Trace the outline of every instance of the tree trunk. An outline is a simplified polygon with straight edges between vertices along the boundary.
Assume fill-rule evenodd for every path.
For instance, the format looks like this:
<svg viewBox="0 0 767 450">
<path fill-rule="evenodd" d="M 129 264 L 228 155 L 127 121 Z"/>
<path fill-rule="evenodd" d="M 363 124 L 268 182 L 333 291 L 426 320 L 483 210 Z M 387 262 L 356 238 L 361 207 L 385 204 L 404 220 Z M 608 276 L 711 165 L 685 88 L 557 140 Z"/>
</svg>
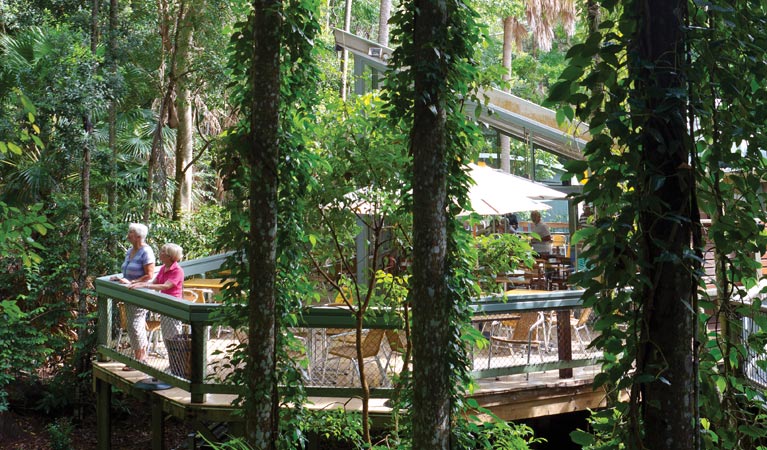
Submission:
<svg viewBox="0 0 767 450">
<path fill-rule="evenodd" d="M 152 210 L 155 205 L 155 193 L 156 173 L 164 158 L 162 149 L 164 145 L 162 131 L 165 124 L 166 116 L 170 116 L 169 111 L 172 105 L 171 101 L 175 83 L 175 73 L 172 66 L 171 68 L 166 87 L 161 93 L 161 100 L 158 113 L 157 125 L 153 137 L 147 172 L 147 195 L 143 218 L 143 223 L 149 223 Z M 173 46 L 170 36 L 170 22 L 169 9 L 167 0 L 158 0 L 158 23 L 161 42 L 159 59 L 158 78 L 161 83 L 165 84 L 165 79 L 167 55 L 172 53 Z"/>
<path fill-rule="evenodd" d="M 276 449 L 279 418 L 275 352 L 276 344 L 276 312 L 275 303 L 277 209 L 279 141 L 280 72 L 281 16 L 282 2 L 278 0 L 253 0 L 252 26 L 253 54 L 250 73 L 253 98 L 251 109 L 251 134 L 249 138 L 250 152 L 246 156 L 250 172 L 250 236 L 247 250 L 250 282 L 249 307 L 249 341 L 246 371 L 248 387 L 245 401 L 246 423 L 246 440 L 255 449 Z"/>
<path fill-rule="evenodd" d="M 92 126 L 89 119 L 86 116 L 84 123 L 86 129 L 85 144 L 83 147 L 83 152 L 81 174 L 81 181 L 82 185 L 81 198 L 80 240 L 79 263 L 77 283 L 78 289 L 78 320 L 81 326 L 77 330 L 79 342 L 84 342 L 87 332 L 87 328 L 84 322 L 87 316 L 87 293 L 88 263 L 89 245 L 91 228 L 90 205 L 90 195 L 91 143 Z M 85 367 L 77 367 L 81 370 Z"/>
<path fill-rule="evenodd" d="M 587 18 L 588 28 L 591 33 L 594 33 L 598 31 L 598 27 L 601 22 L 600 6 L 597 0 L 587 0 Z"/>
<path fill-rule="evenodd" d="M 502 67 L 505 69 L 503 73 L 503 79 L 508 81 L 511 78 L 512 58 L 513 32 L 512 27 L 514 19 L 510 16 L 503 19 L 503 38 L 502 61 Z M 510 138 L 507 134 L 499 133 L 500 160 L 500 166 L 501 170 L 508 173 L 511 171 L 510 158 Z"/>
<path fill-rule="evenodd" d="M 378 43 L 384 47 L 388 47 L 389 43 L 389 21 L 391 13 L 391 0 L 380 0 L 379 17 L 379 24 Z"/>
<path fill-rule="evenodd" d="M 81 209 L 79 263 L 76 294 L 78 299 L 77 318 L 80 325 L 77 329 L 78 340 L 85 343 L 88 330 L 84 323 L 87 317 L 87 292 L 86 287 L 88 275 L 88 258 L 91 227 L 90 206 L 90 183 L 92 134 L 93 128 L 90 118 L 90 111 L 86 111 L 83 120 L 84 134 L 81 173 Z M 98 0 L 92 0 L 92 10 L 91 51 L 95 54 L 98 43 Z M 84 351 L 77 363 L 77 373 L 83 373 L 87 367 L 87 356 Z"/>
<path fill-rule="evenodd" d="M 99 26 L 99 9 L 100 1 L 96 0 L 91 0 L 91 40 L 90 38 L 91 45 L 91 52 L 95 54 L 100 37 Z"/>
<path fill-rule="evenodd" d="M 415 106 L 413 128 L 410 136 L 413 159 L 413 279 L 412 283 L 413 313 L 413 448 L 424 450 L 450 448 L 451 401 L 450 386 L 452 373 L 448 355 L 451 344 L 451 325 L 449 321 L 452 307 L 445 280 L 447 235 L 446 224 L 446 181 L 447 171 L 446 152 L 447 144 L 446 133 L 445 84 L 447 65 L 440 57 L 441 52 L 437 52 L 447 41 L 447 8 L 445 3 L 431 0 L 415 0 L 414 36 L 415 62 L 413 69 Z"/>
<path fill-rule="evenodd" d="M 108 145 L 111 152 L 111 156 L 112 160 L 110 165 L 107 197 L 108 209 L 113 218 L 115 214 L 116 197 L 116 172 L 115 168 L 117 163 L 116 132 L 116 101 L 114 98 L 110 100 L 108 108 Z M 118 0 L 110 0 L 108 48 L 109 48 L 109 70 L 114 82 L 117 75 L 117 38 L 118 16 Z"/>
<path fill-rule="evenodd" d="M 639 22 L 637 43 L 638 59 L 635 63 L 639 75 L 635 103 L 645 103 L 635 113 L 641 125 L 642 166 L 641 170 L 642 184 L 647 196 L 657 198 L 653 211 L 643 210 L 640 216 L 640 226 L 644 233 L 644 266 L 640 270 L 651 285 L 645 289 L 643 301 L 646 327 L 643 331 L 644 343 L 637 360 L 638 372 L 652 375 L 654 380 L 641 386 L 642 417 L 645 431 L 643 442 L 647 449 L 692 449 L 697 426 L 693 422 L 694 413 L 693 394 L 694 386 L 693 358 L 694 314 L 691 310 L 694 292 L 691 286 L 692 265 L 684 252 L 690 252 L 691 234 L 690 222 L 676 219 L 690 216 L 690 196 L 694 185 L 688 164 L 689 146 L 685 121 L 685 98 L 671 94 L 672 90 L 684 90 L 685 43 L 682 29 L 687 6 L 683 0 L 641 0 L 636 3 Z"/>
<path fill-rule="evenodd" d="M 341 91 L 340 93 L 341 99 L 345 101 L 347 97 L 348 85 L 348 70 L 349 72 L 348 62 L 349 58 L 348 51 L 345 47 L 342 51 L 341 72 Z M 344 31 L 349 32 L 350 28 L 351 18 L 352 0 L 345 0 Z"/>
<path fill-rule="evenodd" d="M 178 220 L 183 212 L 191 212 L 192 188 L 192 169 L 190 165 L 193 155 L 193 132 L 194 128 L 190 84 L 188 73 L 190 62 L 190 50 L 193 46 L 195 28 L 198 12 L 202 11 L 204 7 L 203 2 L 190 1 L 182 2 L 179 12 L 178 28 L 175 54 L 175 72 L 177 77 L 176 88 L 176 109 L 178 113 L 178 121 L 176 141 L 175 187 L 173 201 L 173 219 Z"/>
</svg>

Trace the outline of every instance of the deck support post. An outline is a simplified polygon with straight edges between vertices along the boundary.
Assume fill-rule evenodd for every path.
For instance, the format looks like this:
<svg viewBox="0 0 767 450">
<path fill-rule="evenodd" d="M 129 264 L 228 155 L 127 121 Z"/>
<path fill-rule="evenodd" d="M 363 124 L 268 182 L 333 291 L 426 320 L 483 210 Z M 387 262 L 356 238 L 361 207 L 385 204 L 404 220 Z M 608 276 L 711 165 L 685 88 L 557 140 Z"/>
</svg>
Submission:
<svg viewBox="0 0 767 450">
<path fill-rule="evenodd" d="M 95 378 L 96 394 L 97 418 L 97 450 L 111 450 L 111 385 L 102 379 Z"/>
<path fill-rule="evenodd" d="M 570 320 L 570 310 L 559 310 L 556 312 L 557 316 L 557 340 L 559 360 L 562 361 L 572 361 L 572 346 Z M 565 368 L 563 369 L 559 369 L 559 379 L 573 378 L 573 368 Z"/>
<path fill-rule="evenodd" d="M 191 344 L 190 379 L 191 401 L 194 403 L 205 403 L 205 394 L 200 392 L 205 380 L 207 361 L 207 326 L 200 322 L 193 321 L 191 324 Z"/>
<path fill-rule="evenodd" d="M 159 395 L 153 393 L 150 395 L 151 401 L 151 428 L 152 450 L 165 450 L 164 430 L 164 417 L 162 399 Z"/>
</svg>

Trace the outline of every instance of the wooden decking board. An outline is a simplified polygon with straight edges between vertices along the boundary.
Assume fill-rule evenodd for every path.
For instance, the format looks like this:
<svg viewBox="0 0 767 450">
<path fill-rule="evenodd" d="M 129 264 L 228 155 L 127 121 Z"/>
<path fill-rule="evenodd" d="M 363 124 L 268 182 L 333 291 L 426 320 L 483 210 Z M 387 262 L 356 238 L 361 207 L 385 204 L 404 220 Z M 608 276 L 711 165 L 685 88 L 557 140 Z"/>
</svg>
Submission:
<svg viewBox="0 0 767 450">
<path fill-rule="evenodd" d="M 479 404 L 503 420 L 516 420 L 604 407 L 606 395 L 603 389 L 594 390 L 592 386 L 593 377 L 599 371 L 594 366 L 575 369 L 573 378 L 565 379 L 558 378 L 558 370 L 531 374 L 529 380 L 522 374 L 490 379 L 478 380 L 480 387 L 472 396 Z M 489 416 L 479 415 L 480 419 L 489 420 Z"/>
</svg>

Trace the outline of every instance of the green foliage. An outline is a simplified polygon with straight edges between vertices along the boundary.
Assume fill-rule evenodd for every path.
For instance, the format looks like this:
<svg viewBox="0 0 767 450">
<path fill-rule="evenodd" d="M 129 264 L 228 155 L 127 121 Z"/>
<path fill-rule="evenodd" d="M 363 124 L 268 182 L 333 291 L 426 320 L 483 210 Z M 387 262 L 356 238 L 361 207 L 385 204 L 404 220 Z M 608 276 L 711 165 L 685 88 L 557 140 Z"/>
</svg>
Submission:
<svg viewBox="0 0 767 450">
<path fill-rule="evenodd" d="M 459 428 L 455 430 L 456 439 L 459 443 L 459 448 L 465 448 L 475 450 L 524 450 L 535 448 L 537 444 L 541 444 L 547 442 L 542 438 L 536 438 L 532 429 L 527 425 L 503 421 L 486 408 L 481 407 L 475 399 L 468 399 L 464 406 L 469 412 L 468 420 Z"/>
<path fill-rule="evenodd" d="M 38 251 L 42 251 L 43 247 L 36 238 L 40 236 L 45 236 L 53 227 L 43 214 L 43 204 L 33 205 L 25 210 L 0 202 L 0 258 L 18 258 L 24 266 L 29 267 L 40 262 L 42 258 Z"/>
<path fill-rule="evenodd" d="M 355 237 L 359 232 L 362 223 L 379 232 L 370 234 L 371 255 L 375 250 L 377 257 L 371 266 L 371 275 L 385 264 L 383 257 L 391 257 L 399 263 L 410 256 L 410 217 L 407 213 L 409 183 L 406 178 L 409 162 L 406 152 L 404 131 L 398 127 L 389 126 L 381 100 L 373 94 L 354 98 L 348 103 L 336 102 L 328 103 L 319 119 L 317 142 L 322 144 L 315 149 L 318 163 L 315 167 L 316 186 L 307 195 L 309 203 L 317 206 L 307 211 L 306 228 L 311 237 L 311 259 L 319 265 L 316 271 L 323 270 L 333 279 L 337 279 L 343 272 L 350 273 L 356 250 Z M 366 297 L 366 289 L 359 297 Z"/>
<path fill-rule="evenodd" d="M 343 443 L 351 444 L 358 448 L 363 448 L 364 442 L 361 433 L 361 417 L 359 413 L 351 413 L 339 408 L 335 409 L 313 412 L 307 417 L 307 421 L 302 428 L 305 433 L 313 433 L 326 439 L 331 439 Z"/>
<path fill-rule="evenodd" d="M 151 226 L 151 241 L 157 249 L 166 243 L 175 243 L 181 246 L 184 252 L 184 259 L 194 259 L 208 256 L 216 252 L 217 231 L 227 219 L 222 208 L 215 205 L 201 207 L 196 212 L 182 216 L 181 220 L 175 221 L 161 217 Z"/>
<path fill-rule="evenodd" d="M 475 236 L 477 257 L 477 277 L 483 292 L 488 293 L 496 292 L 501 286 L 495 282 L 496 276 L 511 272 L 522 266 L 532 267 L 534 260 L 532 253 L 532 248 L 527 240 L 516 234 L 492 234 L 488 236 Z"/>
<path fill-rule="evenodd" d="M 0 62 L 2 81 L 23 92 L 28 98 L 22 97 L 22 107 L 12 107 L 0 112 L 0 133 L 4 122 L 13 124 L 28 120 L 33 133 L 24 141 L 18 142 L 23 151 L 0 155 L 4 163 L 0 171 L 3 181 L 2 199 L 16 204 L 46 201 L 52 193 L 77 191 L 77 183 L 66 183 L 80 171 L 80 162 L 77 156 L 89 138 L 84 131 L 86 118 L 103 103 L 106 90 L 104 80 L 93 70 L 100 61 L 90 51 L 88 38 L 66 26 L 56 28 L 30 28 L 14 37 L 3 35 L 0 44 L 4 57 Z M 30 102 L 35 105 L 35 111 L 30 111 Z M 15 127 L 11 127 L 11 133 L 18 134 Z"/>
<path fill-rule="evenodd" d="M 49 424 L 46 429 L 50 437 L 51 449 L 54 450 L 73 450 L 72 435 L 75 428 L 69 419 L 64 418 L 56 420 L 54 423 Z"/>
<path fill-rule="evenodd" d="M 623 450 L 627 447 L 620 439 L 615 432 L 615 427 L 625 427 L 626 423 L 623 421 L 622 414 L 618 409 L 612 408 L 609 408 L 594 412 L 589 419 L 589 424 L 592 430 L 591 432 L 584 431 L 579 429 L 569 433 L 573 442 L 579 445 L 585 450 L 595 450 L 610 449 Z"/>
<path fill-rule="evenodd" d="M 46 357 L 53 352 L 52 348 L 46 346 L 47 341 L 45 335 L 31 324 L 32 319 L 43 311 L 42 308 L 28 312 L 23 311 L 16 300 L 6 299 L 8 300 L 0 300 L 0 319 L 4 325 L 0 329 L 0 412 L 6 411 L 8 407 L 6 386 L 12 382 L 16 381 L 22 372 L 33 373 Z"/>
</svg>

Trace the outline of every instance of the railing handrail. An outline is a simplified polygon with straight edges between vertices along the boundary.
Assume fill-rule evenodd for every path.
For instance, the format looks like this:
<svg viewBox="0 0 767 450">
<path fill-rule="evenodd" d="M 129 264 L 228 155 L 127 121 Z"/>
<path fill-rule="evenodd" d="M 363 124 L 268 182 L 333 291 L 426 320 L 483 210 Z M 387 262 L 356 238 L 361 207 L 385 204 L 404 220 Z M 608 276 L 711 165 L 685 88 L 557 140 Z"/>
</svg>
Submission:
<svg viewBox="0 0 767 450">
<path fill-rule="evenodd" d="M 200 322 L 204 324 L 211 324 L 210 314 L 222 306 L 217 303 L 195 303 L 159 292 L 146 289 L 131 289 L 124 285 L 114 281 L 109 281 L 108 277 L 101 277 L 95 280 L 96 294 L 105 296 L 155 312 L 187 322 Z"/>
</svg>

